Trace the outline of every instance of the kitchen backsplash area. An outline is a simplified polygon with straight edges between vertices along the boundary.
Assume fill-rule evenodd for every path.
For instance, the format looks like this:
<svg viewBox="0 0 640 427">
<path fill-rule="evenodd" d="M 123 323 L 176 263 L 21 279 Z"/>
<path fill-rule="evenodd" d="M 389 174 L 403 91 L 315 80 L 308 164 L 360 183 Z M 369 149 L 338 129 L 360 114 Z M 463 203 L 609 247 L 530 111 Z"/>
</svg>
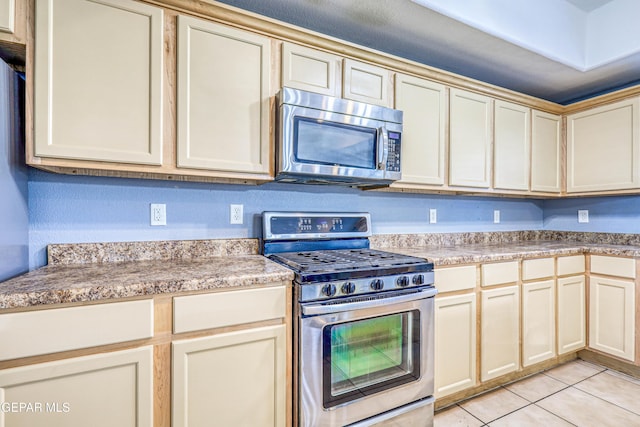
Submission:
<svg viewBox="0 0 640 427">
<path fill-rule="evenodd" d="M 271 183 L 260 186 L 210 184 L 58 175 L 31 169 L 29 179 L 30 269 L 46 265 L 46 245 L 53 243 L 108 242 L 237 238 L 256 238 L 261 236 L 261 212 L 266 211 L 362 211 L 372 213 L 373 234 L 426 233 L 532 230 L 543 229 L 543 201 L 533 199 L 497 198 L 433 195 L 368 191 L 332 186 L 285 184 Z M 150 226 L 150 203 L 166 204 L 167 226 Z M 230 204 L 243 204 L 243 225 L 230 225 Z M 437 209 L 437 223 L 429 223 L 430 209 Z M 500 210 L 500 223 L 494 223 L 494 210 Z"/>
</svg>

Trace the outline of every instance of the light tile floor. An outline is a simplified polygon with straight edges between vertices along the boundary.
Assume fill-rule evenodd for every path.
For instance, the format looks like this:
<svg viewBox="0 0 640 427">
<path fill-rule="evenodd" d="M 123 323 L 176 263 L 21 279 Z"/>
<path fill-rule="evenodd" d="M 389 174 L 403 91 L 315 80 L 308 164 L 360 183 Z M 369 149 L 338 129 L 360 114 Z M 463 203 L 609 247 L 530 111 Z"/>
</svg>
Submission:
<svg viewBox="0 0 640 427">
<path fill-rule="evenodd" d="M 466 426 L 471 427 L 545 427 L 568 426 L 591 427 L 623 427 L 640 426 L 640 380 L 581 360 L 576 360 L 488 392 L 437 412 L 435 416 L 434 427 Z"/>
</svg>

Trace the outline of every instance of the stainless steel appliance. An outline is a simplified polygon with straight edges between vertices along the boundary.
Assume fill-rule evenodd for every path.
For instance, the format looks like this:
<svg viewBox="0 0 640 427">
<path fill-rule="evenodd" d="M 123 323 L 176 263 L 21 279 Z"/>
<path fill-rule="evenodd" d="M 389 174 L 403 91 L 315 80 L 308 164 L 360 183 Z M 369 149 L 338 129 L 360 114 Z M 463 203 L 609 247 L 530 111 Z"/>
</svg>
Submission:
<svg viewBox="0 0 640 427">
<path fill-rule="evenodd" d="M 433 377 L 434 307 L 433 264 L 425 259 L 369 249 L 371 219 L 368 213 L 308 213 L 264 212 L 263 217 L 263 253 L 271 259 L 294 270 L 294 420 L 298 426 L 433 426 Z"/>
<path fill-rule="evenodd" d="M 278 120 L 277 169 L 276 180 L 288 182 L 324 183 L 341 184 L 366 188 L 384 187 L 401 178 L 401 154 L 402 112 L 388 108 L 326 96 L 284 87 L 278 95 Z"/>
</svg>

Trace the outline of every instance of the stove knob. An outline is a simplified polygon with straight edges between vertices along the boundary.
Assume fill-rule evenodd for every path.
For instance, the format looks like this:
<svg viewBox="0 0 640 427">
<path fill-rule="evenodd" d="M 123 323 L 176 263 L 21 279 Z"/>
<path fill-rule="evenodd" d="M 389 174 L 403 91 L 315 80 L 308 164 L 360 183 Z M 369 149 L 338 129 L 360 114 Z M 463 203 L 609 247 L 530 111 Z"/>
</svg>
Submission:
<svg viewBox="0 0 640 427">
<path fill-rule="evenodd" d="M 336 293 L 336 286 L 333 284 L 326 284 L 328 285 L 324 285 L 321 290 L 321 294 L 325 296 L 330 297 L 334 296 Z"/>
<path fill-rule="evenodd" d="M 356 285 L 352 282 L 347 282 L 342 285 L 341 289 L 343 294 L 352 294 L 354 293 L 356 289 Z"/>
<path fill-rule="evenodd" d="M 417 285 L 421 285 L 424 284 L 424 275 L 420 274 L 416 275 L 414 275 L 412 279 L 413 284 Z"/>
<path fill-rule="evenodd" d="M 382 290 L 384 287 L 384 283 L 382 279 L 376 279 L 372 281 L 371 281 L 370 285 L 371 289 L 376 290 Z"/>
<path fill-rule="evenodd" d="M 401 287 L 405 287 L 409 285 L 409 278 L 406 276 L 400 276 L 402 277 L 398 277 L 396 281 L 397 286 Z"/>
</svg>

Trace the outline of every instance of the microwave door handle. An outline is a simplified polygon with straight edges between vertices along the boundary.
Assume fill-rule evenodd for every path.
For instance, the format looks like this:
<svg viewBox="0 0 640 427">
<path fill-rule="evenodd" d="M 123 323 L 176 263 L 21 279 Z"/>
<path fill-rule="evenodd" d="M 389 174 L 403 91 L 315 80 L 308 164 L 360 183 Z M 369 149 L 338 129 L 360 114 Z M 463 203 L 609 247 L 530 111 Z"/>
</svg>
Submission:
<svg viewBox="0 0 640 427">
<path fill-rule="evenodd" d="M 388 156 L 388 133 L 386 128 L 380 127 L 378 130 L 378 142 L 377 152 L 378 162 L 377 169 L 381 170 L 385 170 L 386 168 Z"/>
</svg>

